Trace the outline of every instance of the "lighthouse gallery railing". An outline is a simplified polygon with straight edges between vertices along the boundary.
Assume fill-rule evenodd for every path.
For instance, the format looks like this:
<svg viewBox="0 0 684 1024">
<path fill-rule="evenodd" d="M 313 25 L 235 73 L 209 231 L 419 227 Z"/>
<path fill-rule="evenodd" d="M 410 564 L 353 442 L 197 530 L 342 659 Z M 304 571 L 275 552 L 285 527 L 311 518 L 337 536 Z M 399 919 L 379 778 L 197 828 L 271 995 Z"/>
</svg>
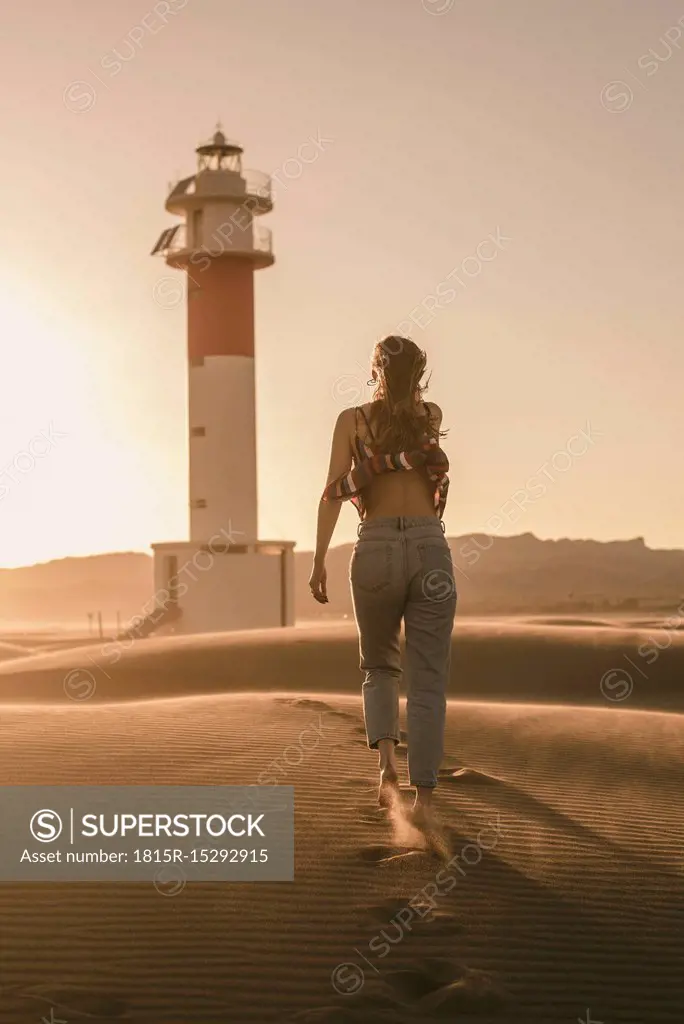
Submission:
<svg viewBox="0 0 684 1024">
<path fill-rule="evenodd" d="M 258 224 L 252 223 L 250 232 L 234 228 L 229 222 L 214 232 L 200 244 L 191 246 L 188 243 L 186 225 L 180 224 L 166 231 L 155 247 L 154 254 L 164 257 L 186 251 L 204 252 L 213 255 L 223 253 L 248 253 L 254 251 L 268 254 L 272 253 L 272 231 Z"/>
</svg>

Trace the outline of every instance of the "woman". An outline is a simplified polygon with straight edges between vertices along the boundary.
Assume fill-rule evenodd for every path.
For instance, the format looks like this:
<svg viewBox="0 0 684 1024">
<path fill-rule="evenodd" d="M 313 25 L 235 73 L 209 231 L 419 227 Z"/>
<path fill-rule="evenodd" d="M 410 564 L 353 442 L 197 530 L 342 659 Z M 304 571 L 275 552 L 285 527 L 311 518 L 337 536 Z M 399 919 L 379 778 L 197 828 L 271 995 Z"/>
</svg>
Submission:
<svg viewBox="0 0 684 1024">
<path fill-rule="evenodd" d="M 452 632 L 457 600 L 452 561 L 442 519 L 448 491 L 448 461 L 439 444 L 442 413 L 436 404 L 422 402 L 426 354 L 408 339 L 392 336 L 377 344 L 372 357 L 373 402 L 340 413 L 333 434 L 328 480 L 319 505 L 316 548 L 309 586 L 316 601 L 327 603 L 325 558 L 343 501 L 349 498 L 361 516 L 349 569 L 354 613 L 359 634 L 360 668 L 366 673 L 362 689 L 368 746 L 379 751 L 379 804 L 386 807 L 399 795 L 395 747 L 399 741 L 399 684 L 402 672 L 399 641 L 402 618 L 406 639 L 408 758 L 410 784 L 417 789 L 412 818 L 421 828 L 431 821 L 431 800 L 442 756 Z"/>
</svg>

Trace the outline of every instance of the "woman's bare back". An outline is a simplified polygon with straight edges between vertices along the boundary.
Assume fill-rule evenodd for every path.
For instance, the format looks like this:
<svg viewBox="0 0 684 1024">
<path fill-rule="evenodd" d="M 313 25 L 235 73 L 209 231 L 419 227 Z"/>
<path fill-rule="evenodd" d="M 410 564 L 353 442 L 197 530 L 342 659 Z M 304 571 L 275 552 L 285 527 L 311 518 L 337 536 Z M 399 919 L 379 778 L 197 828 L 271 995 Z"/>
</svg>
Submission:
<svg viewBox="0 0 684 1024">
<path fill-rule="evenodd" d="M 436 515 L 434 503 L 434 485 L 428 478 L 426 470 L 422 467 L 408 472 L 385 473 L 374 478 L 365 490 L 364 495 L 367 519 L 390 516 L 423 516 Z M 362 416 L 358 416 L 358 435 L 362 441 L 372 445 L 372 439 L 369 435 Z M 438 428 L 441 424 L 442 412 L 434 403 L 430 403 L 430 411 L 433 424 Z M 365 403 L 361 408 L 370 422 L 370 410 L 373 403 Z M 427 410 L 425 403 L 421 403 L 421 417 L 427 421 Z M 353 433 L 350 438 L 350 443 L 355 451 Z"/>
</svg>

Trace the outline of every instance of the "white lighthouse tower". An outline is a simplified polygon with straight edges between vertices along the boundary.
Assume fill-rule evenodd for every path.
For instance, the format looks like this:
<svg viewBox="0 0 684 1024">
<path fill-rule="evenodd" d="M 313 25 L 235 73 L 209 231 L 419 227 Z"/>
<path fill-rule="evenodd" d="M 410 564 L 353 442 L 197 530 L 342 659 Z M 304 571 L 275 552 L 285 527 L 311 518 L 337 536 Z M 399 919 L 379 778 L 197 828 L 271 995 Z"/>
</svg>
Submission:
<svg viewBox="0 0 684 1024">
<path fill-rule="evenodd" d="M 165 258 L 167 265 L 183 273 L 186 280 L 189 414 L 189 542 L 154 544 L 156 604 L 159 625 L 173 620 L 177 632 L 189 633 L 294 624 L 294 541 L 258 541 L 257 461 L 255 395 L 254 273 L 274 263 L 271 233 L 257 222 L 273 208 L 271 179 L 260 172 L 242 171 L 242 149 L 217 130 L 212 139 L 197 148 L 197 172 L 174 185 L 166 199 L 166 211 L 183 219 L 162 233 L 152 252 Z"/>
</svg>

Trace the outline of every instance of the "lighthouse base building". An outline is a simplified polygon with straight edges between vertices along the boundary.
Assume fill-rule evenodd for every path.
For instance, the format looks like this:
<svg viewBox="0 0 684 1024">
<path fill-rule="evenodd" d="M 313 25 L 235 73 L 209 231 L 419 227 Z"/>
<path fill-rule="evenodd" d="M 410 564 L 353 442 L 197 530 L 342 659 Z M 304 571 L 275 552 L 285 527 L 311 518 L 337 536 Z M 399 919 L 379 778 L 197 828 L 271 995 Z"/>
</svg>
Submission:
<svg viewBox="0 0 684 1024">
<path fill-rule="evenodd" d="M 183 634 L 273 627 L 294 625 L 294 541 L 256 541 L 251 544 L 225 542 L 225 548 L 219 543 L 174 542 L 154 544 L 154 579 L 156 608 L 150 617 L 159 631 Z"/>
<path fill-rule="evenodd" d="M 294 625 L 294 541 L 257 539 L 257 469 L 255 381 L 254 274 L 274 263 L 271 232 L 257 223 L 273 206 L 271 180 L 260 172 L 242 171 L 242 147 L 227 140 L 219 129 L 211 140 L 197 148 L 197 172 L 173 185 L 166 199 L 166 210 L 181 221 L 163 231 L 152 252 L 186 279 L 189 435 L 189 540 L 154 545 L 154 608 L 137 629 L 137 636 L 157 631 L 191 633 Z"/>
</svg>

